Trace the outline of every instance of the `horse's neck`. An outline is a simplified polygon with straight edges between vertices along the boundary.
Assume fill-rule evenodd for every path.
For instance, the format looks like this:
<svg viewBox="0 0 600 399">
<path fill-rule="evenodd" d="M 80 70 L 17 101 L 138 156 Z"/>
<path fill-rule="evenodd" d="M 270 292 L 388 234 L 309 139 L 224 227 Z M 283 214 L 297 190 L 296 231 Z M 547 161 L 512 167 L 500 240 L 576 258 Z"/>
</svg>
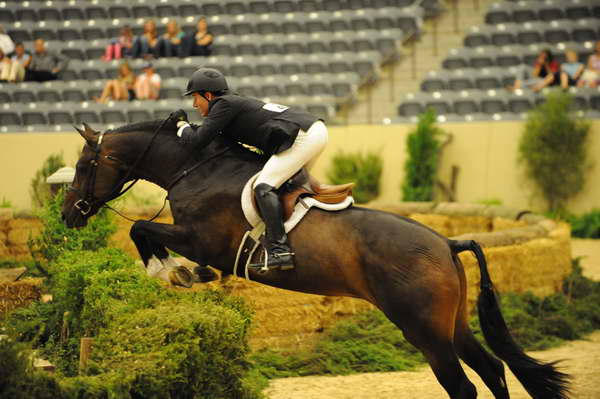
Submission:
<svg viewBox="0 0 600 399">
<path fill-rule="evenodd" d="M 158 185 L 167 191 L 174 182 L 181 178 L 184 171 L 193 169 L 194 180 L 200 184 L 210 184 L 215 181 L 238 179 L 241 175 L 237 173 L 229 173 L 232 169 L 253 171 L 260 169 L 260 163 L 252 160 L 245 160 L 235 156 L 240 150 L 233 145 L 220 138 L 215 139 L 203 149 L 182 146 L 175 137 L 159 134 L 155 139 L 150 149 L 137 166 L 132 177 L 147 180 Z M 129 138 L 128 148 L 136 148 L 143 152 L 153 135 L 145 133 L 136 133 Z M 139 156 L 140 152 L 136 152 L 133 157 L 133 162 Z"/>
</svg>

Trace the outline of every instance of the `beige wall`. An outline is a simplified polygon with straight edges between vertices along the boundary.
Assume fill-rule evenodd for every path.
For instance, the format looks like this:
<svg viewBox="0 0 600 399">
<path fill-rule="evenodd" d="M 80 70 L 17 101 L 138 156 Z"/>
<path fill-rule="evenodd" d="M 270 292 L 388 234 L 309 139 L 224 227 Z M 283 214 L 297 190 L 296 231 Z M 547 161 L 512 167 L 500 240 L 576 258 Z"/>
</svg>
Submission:
<svg viewBox="0 0 600 399">
<path fill-rule="evenodd" d="M 460 169 L 457 185 L 457 201 L 470 202 L 494 198 L 511 207 L 541 210 L 544 203 L 532 195 L 531 183 L 524 179 L 516 160 L 516 151 L 523 124 L 519 122 L 472 122 L 468 123 L 447 123 L 439 126 L 453 135 L 453 140 L 446 148 L 443 154 L 439 177 L 444 183 L 449 183 L 451 166 L 458 165 Z M 68 164 L 73 165 L 82 143 L 80 135 L 72 133 L 25 134 L 0 134 L 0 200 L 7 199 L 20 210 L 30 208 L 29 189 L 30 180 L 45 158 L 51 153 L 62 152 Z M 384 161 L 381 194 L 377 202 L 395 202 L 400 200 L 400 187 L 404 173 L 403 166 L 406 158 L 405 139 L 413 125 L 357 125 L 345 127 L 330 127 L 330 144 L 315 166 L 314 175 L 324 180 L 332 158 L 338 151 L 352 152 L 363 151 L 374 151 L 381 155 Z M 589 211 L 593 207 L 600 207 L 600 168 L 596 167 L 590 170 L 585 191 L 570 202 L 569 209 L 575 212 Z M 593 161 L 600 152 L 600 120 L 592 124 L 588 154 Z M 150 195 L 152 203 L 162 201 L 162 194 L 147 184 L 136 191 L 138 196 Z"/>
</svg>

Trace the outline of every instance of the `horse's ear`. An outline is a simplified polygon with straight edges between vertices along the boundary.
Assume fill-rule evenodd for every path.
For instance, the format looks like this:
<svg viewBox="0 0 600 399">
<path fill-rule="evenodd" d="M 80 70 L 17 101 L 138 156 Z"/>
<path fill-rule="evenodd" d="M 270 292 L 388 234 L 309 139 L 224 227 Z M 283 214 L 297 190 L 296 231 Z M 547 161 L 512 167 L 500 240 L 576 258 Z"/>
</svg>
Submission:
<svg viewBox="0 0 600 399">
<path fill-rule="evenodd" d="M 98 132 L 94 130 L 88 125 L 84 122 L 83 125 L 84 129 L 83 130 L 76 126 L 73 127 L 78 131 L 78 132 L 86 141 L 90 146 L 95 146 L 97 139 Z"/>
</svg>

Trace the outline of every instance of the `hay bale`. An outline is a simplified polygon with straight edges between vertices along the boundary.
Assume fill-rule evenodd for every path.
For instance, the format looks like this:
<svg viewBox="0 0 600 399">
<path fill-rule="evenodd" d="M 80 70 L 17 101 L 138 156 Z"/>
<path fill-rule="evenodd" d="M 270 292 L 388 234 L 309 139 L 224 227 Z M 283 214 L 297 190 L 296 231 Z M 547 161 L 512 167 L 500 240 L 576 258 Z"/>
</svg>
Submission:
<svg viewBox="0 0 600 399">
<path fill-rule="evenodd" d="M 438 214 L 441 214 L 451 216 L 482 216 L 487 208 L 485 205 L 479 204 L 458 203 L 452 202 L 447 202 L 445 203 L 438 203 L 435 207 L 433 211 Z"/>
<path fill-rule="evenodd" d="M 510 220 L 515 220 L 521 211 L 516 209 L 500 205 L 493 205 L 491 206 L 487 206 L 482 216 L 485 216 L 493 219 L 498 218 Z"/>
<path fill-rule="evenodd" d="M 3 241 L 0 241 L 0 258 L 9 257 L 10 255 L 10 250 Z"/>
<path fill-rule="evenodd" d="M 486 217 L 482 216 L 460 216 L 458 217 L 451 217 L 449 218 L 451 229 L 450 236 L 457 235 L 467 233 L 492 232 L 492 223 L 490 219 Z"/>
<path fill-rule="evenodd" d="M 41 299 L 41 288 L 42 280 L 38 278 L 28 278 L 20 281 L 7 283 L 0 283 L 0 315 L 3 315 L 19 307 L 25 306 L 32 302 Z"/>
<path fill-rule="evenodd" d="M 9 220 L 13 219 L 14 215 L 14 211 L 12 209 L 8 208 L 0 208 L 0 226 L 6 225 L 7 224 Z"/>
<path fill-rule="evenodd" d="M 446 236 L 452 236 L 452 231 L 451 218 L 445 215 L 429 214 L 410 214 L 409 217 L 433 229 L 439 233 Z"/>
<path fill-rule="evenodd" d="M 23 229 L 21 228 L 30 229 L 41 229 L 42 225 L 41 221 L 37 219 L 33 218 L 14 218 L 8 222 L 9 229 Z"/>
<path fill-rule="evenodd" d="M 527 222 L 520 220 L 514 220 L 508 219 L 504 217 L 495 216 L 492 220 L 492 231 L 501 231 L 527 226 Z"/>
<path fill-rule="evenodd" d="M 7 240 L 8 244 L 12 246 L 26 245 L 29 239 L 38 235 L 39 233 L 39 229 L 25 228 L 14 228 L 9 231 L 7 236 Z"/>
</svg>

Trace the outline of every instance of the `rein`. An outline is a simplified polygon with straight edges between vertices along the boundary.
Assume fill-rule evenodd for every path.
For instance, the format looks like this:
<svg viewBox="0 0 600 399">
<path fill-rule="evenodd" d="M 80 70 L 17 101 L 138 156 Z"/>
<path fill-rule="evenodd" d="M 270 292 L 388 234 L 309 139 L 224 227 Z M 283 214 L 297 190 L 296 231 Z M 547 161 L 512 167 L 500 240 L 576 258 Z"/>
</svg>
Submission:
<svg viewBox="0 0 600 399">
<path fill-rule="evenodd" d="M 90 163 L 92 167 L 89 169 L 85 192 L 83 194 L 71 185 L 68 190 L 76 193 L 81 198 L 75 202 L 74 207 L 84 216 L 89 213 L 94 205 L 101 203 L 103 207 L 111 210 L 125 219 L 134 222 L 135 220 L 123 214 L 106 203 L 121 196 L 131 189 L 139 180 L 139 178 L 134 179 L 128 186 L 121 190 L 117 187 L 123 186 L 131 176 L 135 169 L 149 151 L 155 139 L 166 123 L 171 118 L 165 118 L 155 131 L 149 143 L 133 164 L 127 171 L 125 175 L 115 186 L 111 193 L 103 198 L 95 199 L 93 195 L 99 163 L 98 160 L 101 150 L 101 146 L 105 132 L 100 133 L 97 144 L 94 149 L 95 157 Z M 176 176 L 174 180 L 166 187 L 167 194 L 159 211 L 151 218 L 147 221 L 153 221 L 160 215 L 166 206 L 166 202 L 169 198 L 168 193 L 178 182 L 202 165 L 230 150 L 229 145 L 223 149 L 200 161 L 188 169 L 184 170 Z M 106 155 L 107 159 L 116 159 L 116 158 Z"/>
</svg>

